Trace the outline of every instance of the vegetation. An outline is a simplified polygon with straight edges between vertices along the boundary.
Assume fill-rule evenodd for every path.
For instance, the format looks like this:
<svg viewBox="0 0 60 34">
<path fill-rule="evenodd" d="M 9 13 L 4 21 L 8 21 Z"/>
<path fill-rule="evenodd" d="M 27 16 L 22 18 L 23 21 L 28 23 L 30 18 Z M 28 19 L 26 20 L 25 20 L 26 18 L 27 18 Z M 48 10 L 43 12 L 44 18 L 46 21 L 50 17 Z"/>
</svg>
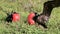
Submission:
<svg viewBox="0 0 60 34">
<path fill-rule="evenodd" d="M 29 14 L 29 13 L 33 11 L 39 13 L 40 14 L 42 12 L 43 8 L 43 3 L 47 1 L 48 0 L 0 0 L 0 34 L 60 34 L 60 7 L 54 8 L 52 11 L 51 17 L 50 18 L 48 22 L 46 23 L 48 27 L 48 29 L 45 29 L 36 25 L 29 25 L 27 21 L 27 17 Z M 20 17 L 20 21 L 16 22 L 11 22 L 7 23 L 5 19 L 6 19 L 7 15 L 7 13 L 12 13 L 10 12 L 15 11 L 19 13 L 21 18 Z"/>
</svg>

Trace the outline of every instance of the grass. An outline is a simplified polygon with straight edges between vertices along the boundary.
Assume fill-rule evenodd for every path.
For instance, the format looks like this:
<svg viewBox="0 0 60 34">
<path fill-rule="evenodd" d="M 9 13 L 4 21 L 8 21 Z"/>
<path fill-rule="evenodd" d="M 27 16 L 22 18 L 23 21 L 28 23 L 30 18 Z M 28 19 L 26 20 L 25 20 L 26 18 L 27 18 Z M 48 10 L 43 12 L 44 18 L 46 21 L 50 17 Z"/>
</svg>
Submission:
<svg viewBox="0 0 60 34">
<path fill-rule="evenodd" d="M 43 3 L 47 0 L 0 0 L 0 34 L 60 34 L 60 7 L 56 8 L 53 9 L 51 16 L 48 22 L 46 23 L 48 27 L 48 29 L 46 30 L 41 27 L 39 27 L 35 25 L 29 25 L 27 21 L 27 17 L 30 12 L 33 11 L 39 13 L 41 13 L 43 9 Z M 12 10 L 18 12 L 19 13 L 21 17 L 20 21 L 16 22 L 12 22 L 11 24 L 11 22 L 7 24 L 7 21 L 6 23 L 5 19 L 7 16 L 6 12 L 7 13 L 10 13 Z"/>
</svg>

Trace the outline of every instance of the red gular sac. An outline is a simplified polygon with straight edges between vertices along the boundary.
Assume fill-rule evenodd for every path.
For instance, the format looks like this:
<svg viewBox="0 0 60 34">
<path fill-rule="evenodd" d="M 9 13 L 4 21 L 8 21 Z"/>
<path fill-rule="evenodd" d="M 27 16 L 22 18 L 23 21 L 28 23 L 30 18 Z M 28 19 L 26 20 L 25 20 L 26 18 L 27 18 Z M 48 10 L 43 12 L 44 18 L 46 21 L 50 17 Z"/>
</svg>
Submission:
<svg viewBox="0 0 60 34">
<path fill-rule="evenodd" d="M 35 13 L 31 12 L 28 16 L 28 23 L 31 25 L 35 24 L 35 20 L 34 22 L 33 18 L 35 15 Z"/>
<path fill-rule="evenodd" d="M 20 15 L 18 13 L 14 12 L 12 15 L 12 21 L 14 21 L 15 22 L 20 20 Z"/>
</svg>

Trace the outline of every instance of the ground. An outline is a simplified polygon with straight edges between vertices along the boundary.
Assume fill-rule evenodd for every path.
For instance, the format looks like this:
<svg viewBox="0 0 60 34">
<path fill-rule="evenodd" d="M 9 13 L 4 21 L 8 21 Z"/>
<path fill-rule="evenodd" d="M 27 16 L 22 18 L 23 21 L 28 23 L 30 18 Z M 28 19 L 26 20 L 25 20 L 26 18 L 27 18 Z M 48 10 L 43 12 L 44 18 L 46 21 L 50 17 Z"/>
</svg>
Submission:
<svg viewBox="0 0 60 34">
<path fill-rule="evenodd" d="M 49 21 L 46 23 L 48 27 L 49 28 L 45 29 L 41 27 L 34 25 L 29 25 L 27 21 L 27 17 L 29 14 L 29 13 L 33 11 L 39 13 L 40 14 L 42 12 L 43 8 L 43 3 L 47 0 L 0 0 L 0 34 L 60 34 L 60 7 L 54 8 L 52 11 Z M 9 23 L 5 21 L 7 20 L 5 20 L 7 16 L 6 12 L 7 13 L 11 13 L 13 9 L 13 11 L 15 11 L 20 14 L 21 18 L 20 16 L 20 21 L 16 22 L 9 22 Z"/>
</svg>

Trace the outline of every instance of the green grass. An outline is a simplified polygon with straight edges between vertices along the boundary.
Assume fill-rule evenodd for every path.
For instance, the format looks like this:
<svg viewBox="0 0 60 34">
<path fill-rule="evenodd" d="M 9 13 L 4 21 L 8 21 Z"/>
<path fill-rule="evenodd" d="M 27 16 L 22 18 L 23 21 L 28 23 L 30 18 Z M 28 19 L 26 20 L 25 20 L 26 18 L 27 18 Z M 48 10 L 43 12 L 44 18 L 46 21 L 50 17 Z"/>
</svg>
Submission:
<svg viewBox="0 0 60 34">
<path fill-rule="evenodd" d="M 41 13 L 43 9 L 43 3 L 47 0 L 0 0 L 0 34 L 60 34 L 60 7 L 58 8 L 54 8 L 52 12 L 51 16 L 49 20 L 46 24 L 47 24 L 48 28 L 47 30 L 42 28 L 43 27 L 41 27 L 34 25 L 29 25 L 27 21 L 27 17 L 29 13 L 33 11 L 39 13 Z M 13 23 L 9 22 L 11 23 L 7 23 L 5 20 L 7 16 L 6 12 L 7 13 L 9 13 L 13 11 L 11 10 L 18 12 L 19 13 L 21 17 L 20 21 L 16 22 L 11 22 Z"/>
</svg>

